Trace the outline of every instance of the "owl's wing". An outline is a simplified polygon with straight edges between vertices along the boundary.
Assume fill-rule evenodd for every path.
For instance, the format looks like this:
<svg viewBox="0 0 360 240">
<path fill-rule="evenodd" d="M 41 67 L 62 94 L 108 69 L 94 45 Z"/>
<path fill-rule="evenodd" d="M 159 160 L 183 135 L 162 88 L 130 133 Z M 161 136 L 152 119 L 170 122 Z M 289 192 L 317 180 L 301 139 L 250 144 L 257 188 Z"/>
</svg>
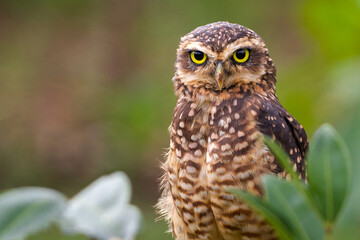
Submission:
<svg viewBox="0 0 360 240">
<path fill-rule="evenodd" d="M 305 178 L 305 156 L 308 149 L 308 141 L 306 133 L 304 129 L 296 119 L 289 114 L 285 108 L 281 105 L 277 99 L 273 100 L 266 99 L 266 101 L 262 99 L 259 107 L 260 107 L 258 114 L 258 128 L 262 134 L 267 135 L 271 137 L 281 144 L 283 148 L 288 154 L 293 163 L 296 164 L 297 170 L 301 175 L 302 178 Z M 275 172 L 280 172 L 282 170 L 279 165 Z"/>
</svg>

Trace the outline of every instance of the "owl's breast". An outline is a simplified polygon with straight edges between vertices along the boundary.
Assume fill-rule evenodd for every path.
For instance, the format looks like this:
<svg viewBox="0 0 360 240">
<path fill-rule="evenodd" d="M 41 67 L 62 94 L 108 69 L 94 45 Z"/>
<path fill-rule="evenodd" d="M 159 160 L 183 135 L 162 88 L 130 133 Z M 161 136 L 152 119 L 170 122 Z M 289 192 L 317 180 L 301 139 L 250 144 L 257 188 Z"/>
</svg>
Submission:
<svg viewBox="0 0 360 240">
<path fill-rule="evenodd" d="M 223 101 L 217 106 L 212 106 L 209 122 L 209 129 L 206 161 L 209 184 L 215 189 L 217 184 L 222 187 L 227 186 L 237 186 L 259 194 L 261 191 L 256 183 L 256 176 L 263 174 L 265 170 L 268 171 L 268 166 L 270 154 L 267 148 L 263 143 L 260 137 L 261 134 L 257 126 L 257 112 L 256 105 L 246 99 L 232 99 L 234 100 Z"/>
<path fill-rule="evenodd" d="M 259 138 L 259 132 L 256 125 L 256 107 L 242 99 L 231 99 L 207 105 L 184 101 L 179 102 L 174 112 L 174 119 L 171 126 L 171 143 L 168 163 L 168 176 L 171 194 L 174 202 L 174 218 L 184 224 L 174 224 L 173 232 L 178 234 L 186 230 L 187 234 L 205 237 L 202 239 L 234 239 L 247 234 L 260 234 L 259 224 L 268 227 L 258 215 L 253 213 L 246 205 L 240 202 L 232 195 L 227 192 L 228 187 L 237 187 L 259 194 L 261 193 L 260 176 L 266 172 L 270 172 L 269 165 L 273 157 Z"/>
</svg>

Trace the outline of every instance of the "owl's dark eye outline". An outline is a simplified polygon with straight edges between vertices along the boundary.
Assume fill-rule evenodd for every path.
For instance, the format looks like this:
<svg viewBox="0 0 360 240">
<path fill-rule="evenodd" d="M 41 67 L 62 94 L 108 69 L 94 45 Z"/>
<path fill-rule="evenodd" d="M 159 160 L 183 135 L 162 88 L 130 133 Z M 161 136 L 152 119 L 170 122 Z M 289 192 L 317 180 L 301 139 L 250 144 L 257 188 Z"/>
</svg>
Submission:
<svg viewBox="0 0 360 240">
<path fill-rule="evenodd" d="M 201 65 L 205 63 L 207 59 L 206 53 L 205 55 L 203 52 L 195 50 L 191 50 L 193 51 L 190 51 L 190 57 L 191 61 L 197 65 Z"/>
<path fill-rule="evenodd" d="M 233 53 L 232 58 L 233 59 L 235 63 L 242 64 L 246 62 L 247 62 L 250 57 L 250 49 L 246 48 L 242 48 L 237 50 Z"/>
</svg>

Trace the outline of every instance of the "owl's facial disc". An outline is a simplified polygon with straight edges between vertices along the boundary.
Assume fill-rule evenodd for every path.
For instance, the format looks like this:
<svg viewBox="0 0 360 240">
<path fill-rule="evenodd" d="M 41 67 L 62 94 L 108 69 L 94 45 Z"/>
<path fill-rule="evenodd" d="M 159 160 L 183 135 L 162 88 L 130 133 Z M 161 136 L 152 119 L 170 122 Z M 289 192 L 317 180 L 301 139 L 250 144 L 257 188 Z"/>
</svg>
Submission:
<svg viewBox="0 0 360 240">
<path fill-rule="evenodd" d="M 212 91 L 225 91 L 235 86 L 260 84 L 269 86 L 274 89 L 276 80 L 275 76 L 276 71 L 267 49 L 261 38 L 253 31 L 240 25 L 223 22 L 218 22 L 200 27 L 182 37 L 180 43 L 177 53 L 177 59 L 175 65 L 176 72 L 175 77 L 181 84 L 195 88 L 205 88 Z"/>
</svg>

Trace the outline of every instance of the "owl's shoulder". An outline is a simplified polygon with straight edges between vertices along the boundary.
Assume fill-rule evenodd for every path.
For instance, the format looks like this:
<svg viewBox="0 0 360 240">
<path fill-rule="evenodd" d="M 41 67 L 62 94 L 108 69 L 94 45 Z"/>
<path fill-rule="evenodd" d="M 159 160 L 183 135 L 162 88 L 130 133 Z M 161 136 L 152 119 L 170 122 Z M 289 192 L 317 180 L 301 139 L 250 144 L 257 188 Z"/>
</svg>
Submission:
<svg viewBox="0 0 360 240">
<path fill-rule="evenodd" d="M 308 139 L 305 130 L 301 124 L 291 115 L 288 112 L 281 104 L 276 97 L 271 98 L 261 97 L 256 97 L 257 100 L 254 101 L 258 103 L 258 109 L 257 122 L 258 128 L 261 133 L 270 137 L 277 141 L 289 155 L 291 160 L 292 160 L 303 177 L 304 177 L 304 162 L 305 156 L 308 150 Z"/>
</svg>

